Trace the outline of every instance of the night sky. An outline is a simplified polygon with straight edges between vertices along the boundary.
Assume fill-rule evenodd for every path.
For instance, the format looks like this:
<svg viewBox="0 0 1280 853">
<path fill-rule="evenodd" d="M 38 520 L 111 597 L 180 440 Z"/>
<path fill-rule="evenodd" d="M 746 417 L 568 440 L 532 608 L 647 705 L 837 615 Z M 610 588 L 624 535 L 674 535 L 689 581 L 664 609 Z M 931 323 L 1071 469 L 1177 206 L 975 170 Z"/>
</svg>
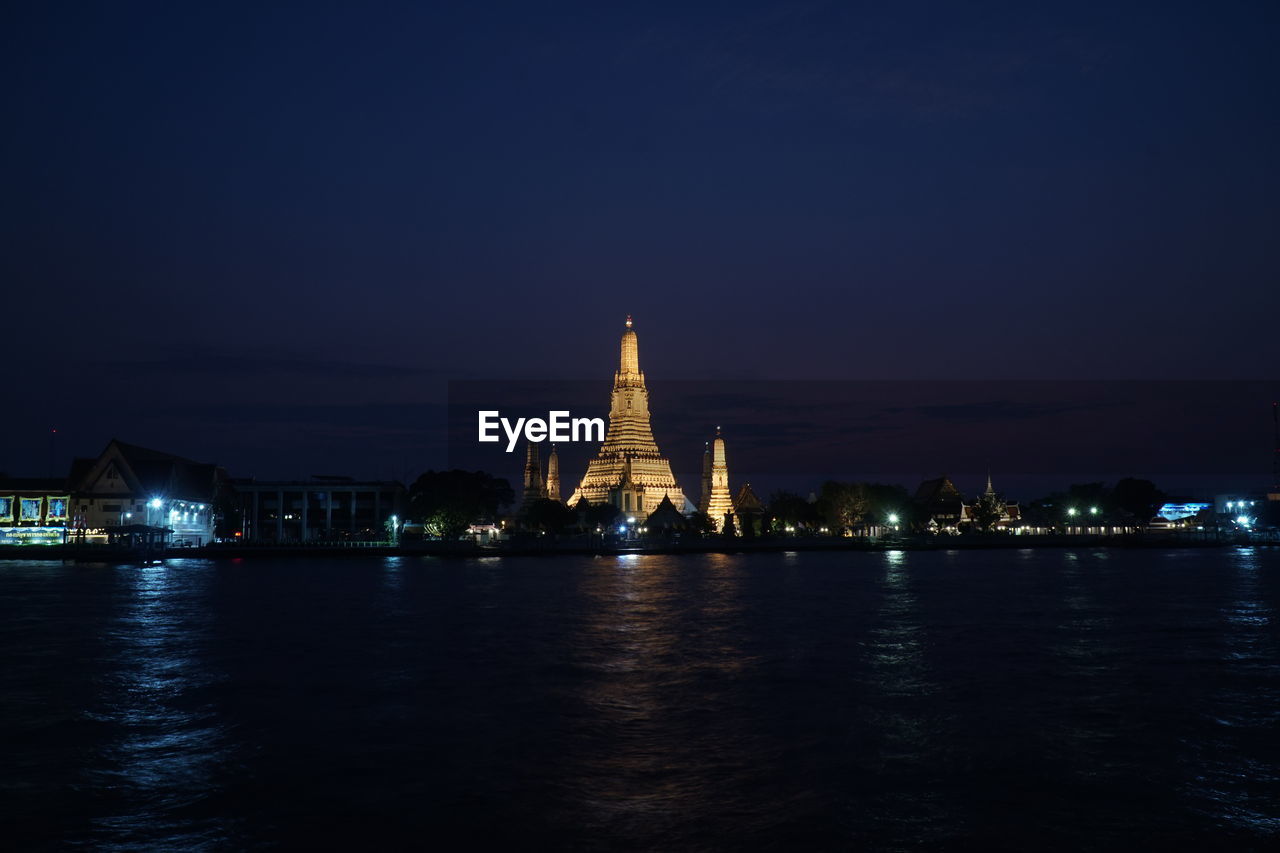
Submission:
<svg viewBox="0 0 1280 853">
<path fill-rule="evenodd" d="M 605 406 L 624 315 L 635 314 L 643 366 L 656 396 L 663 381 L 722 379 L 1272 379 L 1280 308 L 1280 111 L 1276 3 L 959 4 L 941 3 L 426 4 L 39 3 L 8 4 L 0 21 L 0 66 L 4 73 L 2 312 L 8 367 L 0 413 L 0 471 L 47 474 L 50 428 L 58 427 L 57 471 L 74 455 L 94 455 L 114 436 L 262 477 L 334 473 L 398 478 L 444 462 L 441 415 L 448 380 L 598 379 Z M 1261 399 L 1259 437 L 1265 454 L 1269 400 Z M 1010 442 L 1026 431 L 1009 421 Z"/>
</svg>

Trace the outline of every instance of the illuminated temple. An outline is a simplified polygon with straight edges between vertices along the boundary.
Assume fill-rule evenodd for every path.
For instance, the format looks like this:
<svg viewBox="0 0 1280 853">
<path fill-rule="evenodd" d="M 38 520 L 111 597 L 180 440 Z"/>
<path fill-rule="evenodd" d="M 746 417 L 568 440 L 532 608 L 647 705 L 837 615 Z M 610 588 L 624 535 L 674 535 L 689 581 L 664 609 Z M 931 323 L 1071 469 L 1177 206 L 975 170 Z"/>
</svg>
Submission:
<svg viewBox="0 0 1280 853">
<path fill-rule="evenodd" d="M 667 496 L 678 509 L 686 507 L 686 500 L 673 475 L 669 461 L 661 454 L 652 433 L 647 391 L 643 373 L 639 367 L 637 338 L 630 315 L 621 340 L 620 368 L 616 373 L 612 392 L 608 431 L 598 455 L 590 461 L 585 475 L 569 501 L 571 506 L 584 499 L 593 504 L 610 503 L 642 522 Z"/>
<path fill-rule="evenodd" d="M 734 511 L 734 504 L 729 491 L 729 481 L 724 439 L 721 437 L 720 428 L 717 426 L 714 442 L 704 453 L 702 495 L 698 507 L 699 511 L 708 515 L 719 533 L 724 531 L 726 515 Z"/>
</svg>

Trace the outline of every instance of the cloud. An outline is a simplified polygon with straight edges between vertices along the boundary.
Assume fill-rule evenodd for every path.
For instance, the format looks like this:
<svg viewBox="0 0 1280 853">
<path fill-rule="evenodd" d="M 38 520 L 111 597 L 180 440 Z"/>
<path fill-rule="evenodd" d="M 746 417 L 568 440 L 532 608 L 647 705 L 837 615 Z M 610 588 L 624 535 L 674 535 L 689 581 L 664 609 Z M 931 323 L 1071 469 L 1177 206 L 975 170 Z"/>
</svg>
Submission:
<svg viewBox="0 0 1280 853">
<path fill-rule="evenodd" d="M 193 353 L 155 359 L 131 361 L 106 361 L 102 363 L 109 372 L 124 376 L 177 374 L 233 377 L 246 375 L 283 374 L 302 376 L 318 376 L 330 379 L 357 379 L 444 376 L 444 371 L 423 367 L 287 357 L 266 354 L 260 355 L 231 354 L 220 351 L 197 351 Z"/>
<path fill-rule="evenodd" d="M 998 399 L 983 402 L 892 407 L 885 408 L 882 412 L 893 415 L 916 414 L 928 419 L 956 422 L 977 422 L 1023 420 L 1053 417 L 1070 413 L 1092 411 L 1109 408 L 1112 403 L 1053 403 L 1019 402 Z"/>
</svg>

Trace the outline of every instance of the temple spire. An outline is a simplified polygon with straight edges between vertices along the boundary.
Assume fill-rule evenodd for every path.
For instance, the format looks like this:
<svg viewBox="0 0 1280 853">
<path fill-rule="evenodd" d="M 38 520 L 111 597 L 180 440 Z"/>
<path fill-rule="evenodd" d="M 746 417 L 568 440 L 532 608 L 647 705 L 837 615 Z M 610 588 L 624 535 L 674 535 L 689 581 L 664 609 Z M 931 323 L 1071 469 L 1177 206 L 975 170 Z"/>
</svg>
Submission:
<svg viewBox="0 0 1280 853">
<path fill-rule="evenodd" d="M 570 498 L 571 505 L 584 498 L 591 503 L 613 503 L 623 511 L 642 519 L 667 496 L 676 507 L 685 506 L 685 499 L 671 471 L 669 460 L 663 457 L 653 436 L 645 377 L 639 366 L 637 337 L 632 316 L 628 315 L 620 343 L 620 360 L 615 374 L 610 402 L 608 430 L 598 455 L 588 463 L 587 472 Z M 628 477 L 633 485 L 622 488 Z"/>
<path fill-rule="evenodd" d="M 558 453 L 554 444 L 552 444 L 547 464 L 547 474 L 545 491 L 546 497 L 557 502 L 561 502 L 561 494 Z"/>
<path fill-rule="evenodd" d="M 627 379 L 642 378 L 639 366 L 638 355 L 638 338 L 633 328 L 632 318 L 628 314 L 626 322 L 626 327 L 621 340 L 621 349 L 620 366 L 618 377 Z"/>
<path fill-rule="evenodd" d="M 540 454 L 537 444 L 533 442 L 527 442 L 526 459 L 524 474 L 524 485 L 522 502 L 525 506 L 545 497 L 546 484 L 542 477 L 541 470 Z"/>
<path fill-rule="evenodd" d="M 701 490 L 698 506 L 698 510 L 705 513 L 709 507 L 712 487 L 712 458 L 710 440 L 704 443 L 704 453 L 702 465 Z"/>
<path fill-rule="evenodd" d="M 725 442 L 717 425 L 715 437 L 711 444 L 711 452 L 709 478 L 709 488 L 705 490 L 704 504 L 699 509 L 710 516 L 718 531 L 723 531 L 725 514 L 733 511 L 732 497 L 729 488 L 729 478 Z"/>
</svg>

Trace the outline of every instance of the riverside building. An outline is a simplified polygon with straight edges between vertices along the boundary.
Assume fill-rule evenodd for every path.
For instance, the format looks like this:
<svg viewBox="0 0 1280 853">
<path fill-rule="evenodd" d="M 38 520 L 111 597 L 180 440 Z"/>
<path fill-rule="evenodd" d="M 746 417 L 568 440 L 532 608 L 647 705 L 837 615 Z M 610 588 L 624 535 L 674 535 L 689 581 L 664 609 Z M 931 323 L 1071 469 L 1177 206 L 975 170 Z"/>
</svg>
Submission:
<svg viewBox="0 0 1280 853">
<path fill-rule="evenodd" d="M 308 480 L 277 481 L 235 480 L 232 484 L 240 502 L 242 518 L 242 540 L 257 542 L 292 543 L 330 541 L 375 541 L 387 537 L 387 522 L 403 520 L 405 508 L 405 487 L 396 481 L 360 481 L 344 476 L 316 476 Z"/>
</svg>

